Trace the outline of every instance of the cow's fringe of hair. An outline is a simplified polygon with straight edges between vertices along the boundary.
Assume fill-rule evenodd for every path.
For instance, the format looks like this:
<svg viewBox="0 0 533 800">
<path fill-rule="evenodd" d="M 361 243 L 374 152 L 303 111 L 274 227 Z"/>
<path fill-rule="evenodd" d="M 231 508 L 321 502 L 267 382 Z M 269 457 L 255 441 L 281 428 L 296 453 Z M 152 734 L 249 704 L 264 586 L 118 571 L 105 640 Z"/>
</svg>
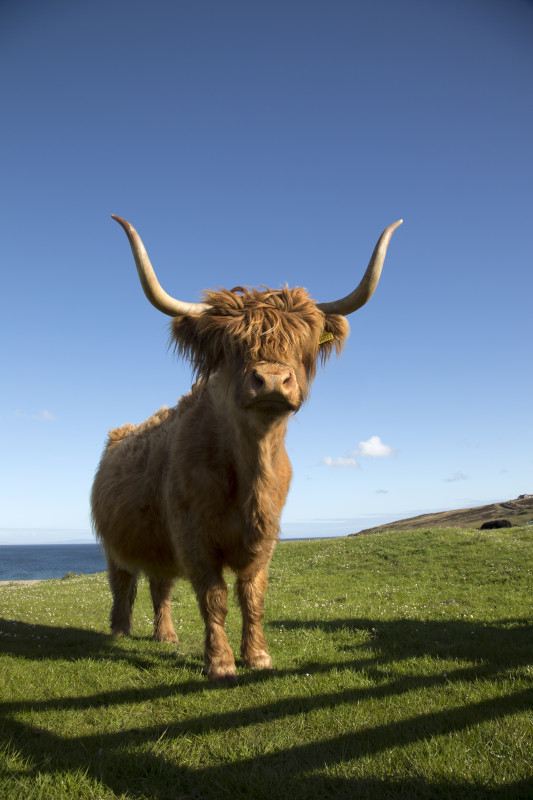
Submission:
<svg viewBox="0 0 533 800">
<path fill-rule="evenodd" d="M 272 290 L 267 287 L 260 289 L 237 287 L 232 290 L 223 289 L 205 291 L 203 300 L 211 306 L 209 310 L 198 316 L 186 316 L 175 318 L 171 324 L 171 341 L 178 355 L 189 361 L 197 377 L 206 378 L 218 368 L 224 356 L 238 357 L 249 363 L 260 361 L 285 361 L 295 354 L 302 361 L 309 381 L 315 376 L 317 358 L 324 363 L 335 349 L 340 354 L 350 328 L 345 318 L 338 315 L 324 315 L 303 288 Z M 332 333 L 334 338 L 319 346 L 319 338 L 325 332 Z"/>
</svg>

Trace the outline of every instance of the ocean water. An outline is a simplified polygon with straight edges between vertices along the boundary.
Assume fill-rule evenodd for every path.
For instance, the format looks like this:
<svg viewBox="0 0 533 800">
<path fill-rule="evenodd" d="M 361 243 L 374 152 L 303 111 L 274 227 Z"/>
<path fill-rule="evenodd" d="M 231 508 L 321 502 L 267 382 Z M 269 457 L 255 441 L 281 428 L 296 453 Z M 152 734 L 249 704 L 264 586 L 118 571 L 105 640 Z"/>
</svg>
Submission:
<svg viewBox="0 0 533 800">
<path fill-rule="evenodd" d="M 88 574 L 106 571 L 106 562 L 100 544 L 86 543 L 88 544 L 53 544 L 31 545 L 0 545 L 0 581 L 19 580 L 26 580 L 60 578 L 70 572 Z"/>
<path fill-rule="evenodd" d="M 100 545 L 96 543 L 42 544 L 0 545 L 0 581 L 21 580 L 38 580 L 60 578 L 71 572 L 77 574 L 90 574 L 106 571 L 106 562 Z M 295 536 L 285 536 L 279 541 L 300 541 L 317 537 Z M 330 538 L 327 536 L 319 538 Z"/>
</svg>

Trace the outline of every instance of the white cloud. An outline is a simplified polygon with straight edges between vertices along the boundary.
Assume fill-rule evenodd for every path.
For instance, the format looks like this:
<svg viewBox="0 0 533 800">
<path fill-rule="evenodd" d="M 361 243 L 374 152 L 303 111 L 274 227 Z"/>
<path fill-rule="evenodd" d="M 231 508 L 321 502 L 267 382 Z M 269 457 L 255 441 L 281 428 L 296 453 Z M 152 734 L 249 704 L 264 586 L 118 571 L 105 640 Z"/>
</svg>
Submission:
<svg viewBox="0 0 533 800">
<path fill-rule="evenodd" d="M 379 494 L 387 494 L 389 493 L 388 490 L 380 489 L 379 489 L 374 493 Z"/>
<path fill-rule="evenodd" d="M 457 472 L 452 476 L 444 479 L 445 482 L 454 482 L 466 480 L 468 479 L 467 476 L 460 472 Z"/>
<path fill-rule="evenodd" d="M 15 416 L 20 418 L 36 420 L 45 421 L 52 421 L 58 419 L 52 413 L 44 409 L 39 412 L 35 414 L 30 414 L 20 411 L 18 408 L 15 412 Z"/>
<path fill-rule="evenodd" d="M 334 459 L 328 456 L 323 458 L 321 463 L 329 467 L 355 468 L 359 468 L 359 465 L 356 459 L 352 457 L 338 457 Z"/>
<path fill-rule="evenodd" d="M 385 457 L 389 457 L 395 452 L 394 448 L 384 444 L 379 436 L 371 436 L 369 440 L 360 442 L 357 448 L 344 457 L 339 457 L 333 458 L 329 456 L 323 458 L 321 463 L 329 467 L 359 468 L 360 464 L 357 460 L 357 456 L 377 458 Z"/>
<path fill-rule="evenodd" d="M 350 454 L 354 456 L 357 455 L 364 457 L 372 457 L 374 458 L 387 457 L 391 456 L 394 451 L 394 448 L 384 444 L 379 436 L 371 436 L 369 440 L 360 442 L 357 449 Z"/>
</svg>

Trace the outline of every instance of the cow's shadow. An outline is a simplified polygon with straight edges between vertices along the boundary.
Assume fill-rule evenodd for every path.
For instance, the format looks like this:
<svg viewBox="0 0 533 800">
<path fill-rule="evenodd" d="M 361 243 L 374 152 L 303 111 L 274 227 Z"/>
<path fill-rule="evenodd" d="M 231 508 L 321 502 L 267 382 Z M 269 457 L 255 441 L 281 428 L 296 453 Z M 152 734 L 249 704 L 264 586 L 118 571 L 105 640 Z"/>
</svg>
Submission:
<svg viewBox="0 0 533 800">
<path fill-rule="evenodd" d="M 301 628 L 318 629 L 326 636 L 339 636 L 339 658 L 330 663 L 306 662 L 270 673 L 245 672 L 239 677 L 241 685 L 272 681 L 279 676 L 320 673 L 364 667 L 367 673 L 375 671 L 380 680 L 358 688 L 341 688 L 332 680 L 329 692 L 315 695 L 296 690 L 290 702 L 284 697 L 247 708 L 236 702 L 230 709 L 169 721 L 164 727 L 129 728 L 109 733 L 96 732 L 74 737 L 31 727 L 24 713 L 53 710 L 59 712 L 86 708 L 107 709 L 125 704 L 144 703 L 176 693 L 204 691 L 209 685 L 200 675 L 201 659 L 193 663 L 199 678 L 95 694 L 0 704 L 1 726 L 20 752 L 35 764 L 35 774 L 82 771 L 119 796 L 139 797 L 141 781 L 143 797 L 167 800 L 185 795 L 205 799 L 215 797 L 213 786 L 218 786 L 217 797 L 249 796 L 265 800 L 277 794 L 299 798 L 315 796 L 334 797 L 473 797 L 495 800 L 531 797 L 532 784 L 525 780 L 506 786 L 505 791 L 468 783 L 433 782 L 412 776 L 401 779 L 359 781 L 335 776 L 336 765 L 439 736 L 447 735 L 525 710 L 532 696 L 524 691 L 433 713 L 429 712 L 351 732 L 332 730 L 328 741 L 286 745 L 285 749 L 203 768 L 191 768 L 165 756 L 165 752 L 154 746 L 163 734 L 166 740 L 215 732 L 228 733 L 278 720 L 295 713 L 305 715 L 314 711 L 388 696 L 398 696 L 407 691 L 428 688 L 440 682 L 474 680 L 527 663 L 530 656 L 532 627 L 520 620 L 503 620 L 493 624 L 457 621 L 374 620 L 370 619 L 302 620 L 270 620 L 270 626 L 284 627 L 288 634 Z M 154 657 L 139 653 L 133 645 L 124 649 L 108 634 L 74 628 L 63 628 L 0 620 L 0 651 L 25 658 L 125 659 L 141 671 L 178 657 L 173 648 L 154 644 Z M 403 659 L 427 656 L 471 662 L 443 675 L 412 672 L 407 676 L 389 677 L 385 668 Z M 314 773 L 317 764 L 331 765 L 327 775 Z M 160 788 L 163 771 L 168 792 Z M 354 644 L 349 643 L 349 630 L 354 631 Z M 30 654 L 36 642 L 42 645 Z"/>
<path fill-rule="evenodd" d="M 275 630 L 282 628 L 288 633 L 299 630 L 315 630 L 328 637 L 341 633 L 338 646 L 340 657 L 337 666 L 351 667 L 346 655 L 350 650 L 359 655 L 352 665 L 361 664 L 369 659 L 377 666 L 409 658 L 420 658 L 428 656 L 438 659 L 453 659 L 472 662 L 478 665 L 477 669 L 485 673 L 516 667 L 530 663 L 532 655 L 533 635 L 533 625 L 525 619 L 503 619 L 493 623 L 479 622 L 471 620 L 434 620 L 422 621 L 414 619 L 376 620 L 366 618 L 342 619 L 328 620 L 308 620 L 278 619 L 269 621 L 268 626 Z M 353 645 L 347 639 L 346 632 L 352 630 L 354 637 Z M 314 664 L 316 671 L 322 671 L 321 663 Z M 365 640 L 361 643 L 360 632 L 366 632 Z M 307 664 L 301 667 L 307 671 L 314 666 Z"/>
<path fill-rule="evenodd" d="M 190 667 L 201 675 L 202 663 L 201 653 L 196 657 L 184 656 L 175 644 L 154 642 L 153 637 L 143 636 L 135 636 L 120 640 L 109 634 L 76 627 L 52 626 L 0 618 L 0 653 L 8 654 L 21 658 L 33 660 L 83 660 L 124 662 L 140 670 L 148 670 L 156 666 L 164 666 L 173 665 Z M 148 655 L 137 648 L 136 642 L 153 641 L 154 646 Z M 205 688 L 205 680 L 198 679 L 198 687 Z"/>
</svg>

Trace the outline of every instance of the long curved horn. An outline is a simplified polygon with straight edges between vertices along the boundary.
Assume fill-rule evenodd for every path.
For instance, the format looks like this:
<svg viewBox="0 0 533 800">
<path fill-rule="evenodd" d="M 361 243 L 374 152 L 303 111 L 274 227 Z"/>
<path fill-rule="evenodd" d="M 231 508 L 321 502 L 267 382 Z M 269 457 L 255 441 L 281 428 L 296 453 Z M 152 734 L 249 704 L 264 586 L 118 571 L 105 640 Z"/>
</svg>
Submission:
<svg viewBox="0 0 533 800">
<path fill-rule="evenodd" d="M 385 229 L 377 243 L 364 276 L 356 289 L 344 298 L 335 301 L 324 303 L 317 303 L 317 307 L 326 314 L 337 314 L 347 316 L 360 308 L 370 299 L 378 284 L 388 246 L 393 233 L 402 224 L 403 220 L 399 220 Z"/>
<path fill-rule="evenodd" d="M 160 285 L 153 269 L 139 234 L 129 222 L 119 216 L 111 215 L 122 227 L 126 233 L 130 244 L 141 283 L 142 287 L 147 298 L 158 310 L 172 317 L 188 315 L 198 315 L 211 307 L 207 303 L 187 303 L 174 298 L 167 294 Z"/>
</svg>

